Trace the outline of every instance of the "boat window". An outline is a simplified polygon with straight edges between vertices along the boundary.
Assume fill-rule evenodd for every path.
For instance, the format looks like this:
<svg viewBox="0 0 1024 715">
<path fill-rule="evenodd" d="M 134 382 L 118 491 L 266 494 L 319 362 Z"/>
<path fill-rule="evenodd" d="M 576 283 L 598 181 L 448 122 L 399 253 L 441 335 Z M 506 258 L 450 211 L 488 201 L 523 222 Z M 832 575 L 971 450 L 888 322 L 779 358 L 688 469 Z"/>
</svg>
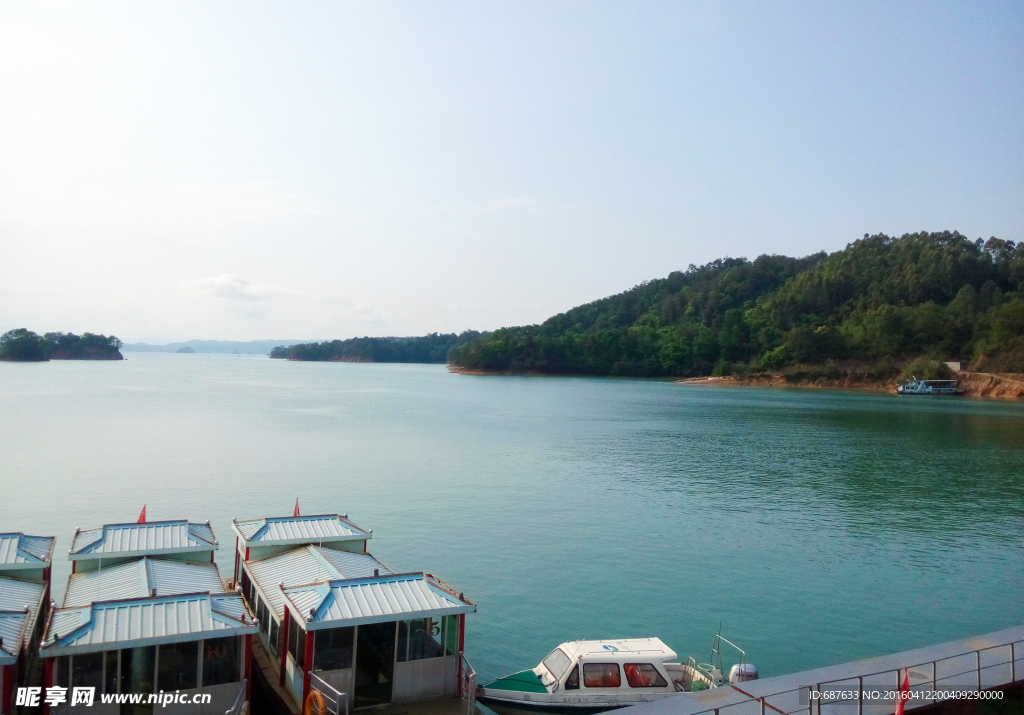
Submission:
<svg viewBox="0 0 1024 715">
<path fill-rule="evenodd" d="M 260 629 L 265 635 L 269 635 L 269 630 L 270 626 L 268 616 L 268 611 L 265 602 L 257 595 L 256 604 L 256 608 L 257 618 L 260 624 Z"/>
<path fill-rule="evenodd" d="M 571 663 L 571 659 L 562 651 L 556 648 L 541 662 L 557 681 L 561 677 Z"/>
<path fill-rule="evenodd" d="M 618 664 L 614 663 L 585 663 L 583 666 L 584 686 L 588 688 L 597 687 L 621 687 L 621 678 Z"/>
<path fill-rule="evenodd" d="M 239 682 L 241 677 L 241 635 L 205 640 L 203 647 L 203 686 L 211 686 Z"/>
<path fill-rule="evenodd" d="M 577 665 L 571 669 L 569 676 L 565 679 L 564 689 L 567 690 L 579 689 L 579 666 Z"/>
<path fill-rule="evenodd" d="M 268 615 L 269 629 L 269 633 L 267 634 L 269 646 L 273 654 L 277 655 L 279 651 L 279 639 L 280 635 L 279 630 L 279 625 L 277 620 L 267 614 Z"/>
<path fill-rule="evenodd" d="M 654 665 L 649 663 L 628 663 L 623 665 L 623 669 L 629 686 L 634 688 L 651 687 L 667 687 L 667 682 L 658 671 Z"/>
<path fill-rule="evenodd" d="M 120 677 L 119 692 L 124 693 L 149 693 L 156 692 L 154 673 L 156 658 L 156 646 L 144 646 L 121 650 Z"/>
<path fill-rule="evenodd" d="M 117 692 L 118 663 L 120 651 L 115 650 L 105 652 L 105 659 L 104 692 L 112 694 Z"/>
<path fill-rule="evenodd" d="M 55 663 L 55 685 L 66 688 L 70 687 L 70 656 L 61 656 L 54 659 Z"/>
<path fill-rule="evenodd" d="M 459 617 L 453 615 L 442 617 L 442 629 L 444 634 L 445 655 L 455 655 L 458 651 L 458 637 Z"/>
<path fill-rule="evenodd" d="M 305 640 L 306 634 L 293 617 L 289 622 L 288 645 L 288 651 L 291 655 L 296 665 L 300 670 L 304 669 Z"/>
<path fill-rule="evenodd" d="M 314 643 L 314 654 L 313 669 L 319 671 L 328 671 L 352 668 L 353 647 L 355 632 L 355 627 L 349 627 L 338 628 L 316 631 Z"/>
<path fill-rule="evenodd" d="M 397 662 L 406 662 L 408 659 L 408 621 L 399 621 L 397 632 Z"/>
<path fill-rule="evenodd" d="M 71 687 L 89 687 L 100 688 L 103 680 L 103 652 L 87 654 L 76 654 L 73 658 L 71 664 Z"/>
<path fill-rule="evenodd" d="M 160 645 L 157 660 L 157 686 L 159 690 L 168 691 L 193 689 L 197 687 L 198 673 L 199 644 L 195 641 L 181 643 Z"/>
<path fill-rule="evenodd" d="M 442 622 L 432 618 L 398 621 L 397 662 L 403 662 L 440 657 L 445 654 L 442 644 L 443 633 Z"/>
</svg>

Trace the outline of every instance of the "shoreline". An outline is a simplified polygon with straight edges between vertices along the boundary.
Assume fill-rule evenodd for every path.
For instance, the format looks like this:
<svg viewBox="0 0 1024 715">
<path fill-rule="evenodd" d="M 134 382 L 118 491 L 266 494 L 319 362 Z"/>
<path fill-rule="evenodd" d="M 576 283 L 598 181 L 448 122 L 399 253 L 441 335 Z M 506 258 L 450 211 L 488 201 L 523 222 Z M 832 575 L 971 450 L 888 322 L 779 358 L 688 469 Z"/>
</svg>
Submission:
<svg viewBox="0 0 1024 715">
<path fill-rule="evenodd" d="M 866 381 L 818 378 L 813 380 L 790 382 L 781 373 L 763 376 L 747 377 L 736 376 L 676 378 L 636 378 L 641 379 L 660 379 L 683 385 L 718 387 L 749 387 L 852 390 L 885 394 L 894 394 L 897 386 L 897 381 Z M 1011 400 L 1024 399 L 1024 374 L 958 372 L 957 377 L 959 387 L 964 391 L 962 396 L 982 399 Z M 449 373 L 474 376 L 551 377 L 623 377 L 619 376 L 566 375 L 531 371 L 523 372 L 471 369 L 448 364 Z"/>
</svg>

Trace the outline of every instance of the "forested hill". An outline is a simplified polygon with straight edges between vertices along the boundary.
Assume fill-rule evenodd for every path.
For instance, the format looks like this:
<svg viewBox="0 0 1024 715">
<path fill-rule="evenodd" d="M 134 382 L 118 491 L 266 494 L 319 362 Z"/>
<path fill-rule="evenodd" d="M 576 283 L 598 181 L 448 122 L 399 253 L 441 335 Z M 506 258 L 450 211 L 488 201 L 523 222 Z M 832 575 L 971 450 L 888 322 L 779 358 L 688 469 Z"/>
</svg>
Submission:
<svg viewBox="0 0 1024 715">
<path fill-rule="evenodd" d="M 726 258 L 647 282 L 623 293 L 580 306 L 537 325 L 501 329 L 451 349 L 449 363 L 470 370 L 572 374 L 654 376 L 746 375 L 800 370 L 807 366 L 828 366 L 833 374 L 840 367 L 866 378 L 885 379 L 895 376 L 909 362 L 942 366 L 941 361 L 959 359 L 981 370 L 1024 372 L 1024 245 L 998 239 L 972 241 L 955 232 L 909 234 L 896 239 L 885 235 L 867 236 L 830 255 L 820 253 L 800 259 L 765 255 L 753 260 Z"/>
<path fill-rule="evenodd" d="M 460 334 L 440 334 L 436 333 L 415 337 L 367 337 L 274 347 L 270 353 L 270 358 L 317 361 L 425 363 L 445 363 L 449 352 L 454 347 L 482 336 L 478 331 L 466 331 Z"/>
</svg>

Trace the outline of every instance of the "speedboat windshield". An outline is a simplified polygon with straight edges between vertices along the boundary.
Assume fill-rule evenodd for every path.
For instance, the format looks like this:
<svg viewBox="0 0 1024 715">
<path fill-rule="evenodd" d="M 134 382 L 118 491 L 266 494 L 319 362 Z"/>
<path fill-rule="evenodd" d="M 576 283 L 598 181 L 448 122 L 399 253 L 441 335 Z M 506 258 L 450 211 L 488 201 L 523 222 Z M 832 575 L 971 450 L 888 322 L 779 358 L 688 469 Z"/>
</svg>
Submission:
<svg viewBox="0 0 1024 715">
<path fill-rule="evenodd" d="M 556 680 L 564 673 L 570 664 L 571 660 L 564 652 L 557 648 L 541 662 Z"/>
</svg>

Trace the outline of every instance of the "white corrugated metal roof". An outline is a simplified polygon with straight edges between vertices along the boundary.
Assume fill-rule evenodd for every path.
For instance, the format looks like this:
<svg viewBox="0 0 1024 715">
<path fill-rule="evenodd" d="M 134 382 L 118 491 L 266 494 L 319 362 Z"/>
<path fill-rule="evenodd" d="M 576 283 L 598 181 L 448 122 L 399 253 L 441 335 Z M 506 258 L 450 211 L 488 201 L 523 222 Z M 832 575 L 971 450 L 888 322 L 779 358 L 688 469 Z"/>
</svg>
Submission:
<svg viewBox="0 0 1024 715">
<path fill-rule="evenodd" d="M 69 608 L 85 606 L 95 601 L 145 597 L 150 596 L 145 567 L 143 561 L 135 561 L 95 571 L 77 573 L 70 576 L 62 607 Z"/>
<path fill-rule="evenodd" d="M 311 630 L 424 617 L 476 612 L 475 606 L 449 593 L 423 574 L 404 574 L 376 578 L 332 581 L 326 584 L 284 590 L 296 610 L 306 616 L 306 628 Z"/>
<path fill-rule="evenodd" d="M 374 576 L 374 570 L 378 570 L 378 575 L 389 575 L 394 572 L 369 553 L 354 553 L 334 549 L 313 547 L 341 573 L 343 578 L 361 578 Z"/>
<path fill-rule="evenodd" d="M 40 602 L 45 591 L 45 584 L 23 581 L 7 578 L 0 578 L 0 637 L 4 641 L 0 649 L 0 664 L 6 665 L 14 663 L 23 644 L 23 640 L 32 630 L 39 611 Z"/>
<path fill-rule="evenodd" d="M 218 593 L 224 591 L 224 585 L 216 564 L 194 564 L 164 559 L 148 559 L 149 564 L 150 582 L 157 596 L 191 593 Z"/>
<path fill-rule="evenodd" d="M 54 537 L 32 536 L 18 532 L 0 534 L 0 570 L 8 570 L 44 567 L 50 563 L 55 541 Z"/>
<path fill-rule="evenodd" d="M 184 521 L 162 521 L 158 522 L 104 525 L 100 528 L 76 532 L 69 555 L 70 560 L 85 558 L 102 558 L 210 551 L 219 548 L 210 525 L 191 523 Z"/>
<path fill-rule="evenodd" d="M 245 563 L 250 574 L 266 597 L 268 605 L 279 619 L 283 617 L 285 601 L 279 587 L 282 582 L 286 586 L 293 586 L 324 582 L 342 577 L 335 567 L 326 560 L 320 557 L 312 547 L 303 546 L 277 556 Z"/>
<path fill-rule="evenodd" d="M 64 608 L 75 608 L 99 601 L 199 593 L 220 593 L 225 589 L 215 564 L 200 564 L 161 559 L 144 558 L 95 571 L 75 573 L 70 577 L 63 605 Z"/>
<path fill-rule="evenodd" d="M 26 604 L 33 610 L 42 596 L 45 588 L 44 584 L 7 578 L 0 578 L 0 610 L 10 611 L 22 609 Z"/>
<path fill-rule="evenodd" d="M 164 643 L 185 642 L 204 638 L 255 633 L 258 629 L 244 608 L 240 594 L 197 594 L 193 595 L 93 603 L 90 607 L 56 610 L 41 653 L 45 658 L 77 652 L 92 652 Z M 246 614 L 245 621 L 241 620 L 242 613 Z"/>
<path fill-rule="evenodd" d="M 375 567 L 382 576 L 393 572 L 370 554 L 353 553 L 315 546 L 305 545 L 279 555 L 260 560 L 251 560 L 246 562 L 249 573 L 266 596 L 268 605 L 279 618 L 283 617 L 285 601 L 278 586 L 283 583 L 286 587 L 301 586 L 335 580 L 372 576 Z"/>
<path fill-rule="evenodd" d="M 24 634 L 27 632 L 26 625 L 29 615 L 24 612 L 13 612 L 0 610 L 0 649 L 0 666 L 16 664 L 21 647 Z"/>
<path fill-rule="evenodd" d="M 349 540 L 363 540 L 371 538 L 371 533 L 358 527 L 344 516 L 334 514 L 291 517 L 280 517 L 237 521 L 233 521 L 233 527 L 245 544 L 262 546 L 325 542 Z"/>
</svg>

